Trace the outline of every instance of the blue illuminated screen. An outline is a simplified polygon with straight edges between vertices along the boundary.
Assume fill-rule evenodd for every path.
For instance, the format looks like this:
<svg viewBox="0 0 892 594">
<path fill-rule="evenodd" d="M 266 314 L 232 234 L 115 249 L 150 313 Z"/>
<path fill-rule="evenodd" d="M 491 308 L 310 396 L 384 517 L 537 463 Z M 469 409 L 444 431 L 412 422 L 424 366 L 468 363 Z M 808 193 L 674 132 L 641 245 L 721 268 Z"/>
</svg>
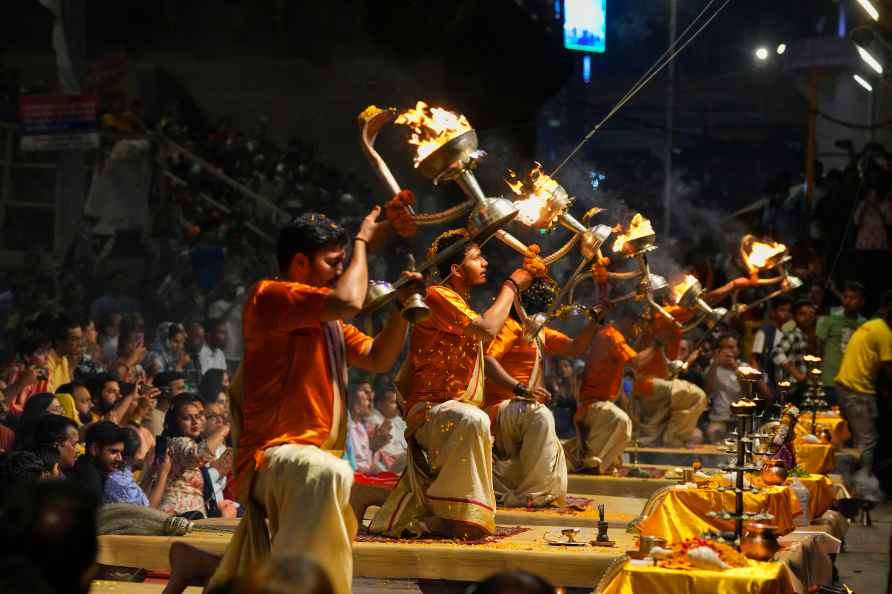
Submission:
<svg viewBox="0 0 892 594">
<path fill-rule="evenodd" d="M 606 47 L 606 0 L 564 0 L 564 46 L 568 49 L 588 52 L 603 53 Z"/>
</svg>

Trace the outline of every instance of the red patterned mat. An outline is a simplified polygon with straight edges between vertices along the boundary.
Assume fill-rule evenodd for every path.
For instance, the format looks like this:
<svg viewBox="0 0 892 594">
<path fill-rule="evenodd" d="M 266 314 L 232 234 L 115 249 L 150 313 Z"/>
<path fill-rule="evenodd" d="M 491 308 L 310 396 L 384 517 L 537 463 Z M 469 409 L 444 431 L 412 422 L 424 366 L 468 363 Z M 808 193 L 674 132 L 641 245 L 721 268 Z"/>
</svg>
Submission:
<svg viewBox="0 0 892 594">
<path fill-rule="evenodd" d="M 587 497 L 580 497 L 567 495 L 565 499 L 565 505 L 561 506 L 535 507 L 499 507 L 499 511 L 522 512 L 529 512 L 533 513 L 540 512 L 563 513 L 576 513 L 590 508 L 594 500 Z"/>
<path fill-rule="evenodd" d="M 531 529 L 519 526 L 497 526 L 495 534 L 478 540 L 458 540 L 446 538 L 424 537 L 426 538 L 394 538 L 371 534 L 368 533 L 365 528 L 361 528 L 359 533 L 355 537 L 354 542 L 377 543 L 397 543 L 402 544 L 421 543 L 425 544 L 452 543 L 470 545 L 478 545 L 494 543 L 509 537 L 524 533 Z"/>
</svg>

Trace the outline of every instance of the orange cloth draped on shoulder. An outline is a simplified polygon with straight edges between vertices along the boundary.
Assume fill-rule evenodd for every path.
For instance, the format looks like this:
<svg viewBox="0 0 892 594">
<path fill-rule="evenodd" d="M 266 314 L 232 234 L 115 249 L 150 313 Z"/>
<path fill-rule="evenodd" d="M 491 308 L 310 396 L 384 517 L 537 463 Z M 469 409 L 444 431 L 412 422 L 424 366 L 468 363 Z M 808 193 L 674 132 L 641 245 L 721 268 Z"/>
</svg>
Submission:
<svg viewBox="0 0 892 594">
<path fill-rule="evenodd" d="M 734 523 L 730 520 L 723 520 L 706 515 L 712 511 L 730 511 L 734 509 L 735 494 L 730 491 L 721 492 L 714 488 L 671 488 L 655 496 L 661 499 L 654 502 L 653 510 L 637 527 L 640 534 L 666 538 L 670 544 L 698 536 L 706 531 L 734 531 Z M 778 527 L 778 535 L 787 534 L 794 529 L 793 518 L 803 512 L 799 502 L 792 490 L 785 486 L 773 486 L 756 493 L 744 493 L 744 509 L 748 512 L 768 512 L 775 517 L 770 523 Z"/>
<path fill-rule="evenodd" d="M 509 316 L 498 335 L 490 342 L 485 355 L 495 358 L 509 375 L 521 383 L 528 384 L 533 372 L 537 357 L 537 348 L 536 341 L 526 341 L 523 337 L 523 328 L 519 322 Z M 546 326 L 538 333 L 544 354 L 560 354 L 568 351 L 573 342 L 571 338 L 559 331 Z M 485 407 L 489 408 L 513 397 L 513 390 L 499 385 L 491 381 L 485 381 Z"/>
<path fill-rule="evenodd" d="M 588 404 L 598 401 L 614 401 L 617 397 L 622 382 L 624 365 L 638 354 L 627 343 L 621 332 L 611 325 L 605 325 L 598 330 L 589 348 L 583 379 L 579 394 L 579 406 L 577 412 L 577 417 L 581 417 L 584 413 Z"/>
<path fill-rule="evenodd" d="M 848 441 L 852 437 L 846 419 L 839 416 L 832 416 L 817 414 L 816 419 L 817 431 L 819 432 L 824 428 L 829 429 L 832 435 L 832 443 L 835 445 L 841 445 Z M 796 426 L 795 431 L 797 436 L 803 436 L 810 433 L 812 428 L 811 413 L 807 412 L 802 414 Z"/>
<path fill-rule="evenodd" d="M 665 357 L 670 361 L 677 358 L 680 344 L 683 334 L 681 330 L 671 321 L 655 310 L 653 320 L 638 349 L 643 350 L 653 344 L 655 338 L 661 340 L 664 346 Z M 660 353 L 656 353 L 647 363 L 638 370 L 637 377 L 633 390 L 635 394 L 649 396 L 653 394 L 652 378 L 666 379 L 668 375 L 667 361 Z M 671 315 L 681 323 L 686 323 L 695 317 L 697 310 L 690 309 L 675 305 L 670 305 L 663 308 Z"/>
<path fill-rule="evenodd" d="M 794 443 L 797 464 L 804 470 L 812 474 L 824 474 L 831 473 L 835 469 L 834 448 L 833 444 L 813 443 L 806 443 L 797 438 Z"/>
<path fill-rule="evenodd" d="M 236 482 L 247 471 L 256 468 L 264 450 L 277 445 L 294 444 L 322 446 L 330 435 L 335 417 L 333 383 L 336 379 L 330 367 L 321 310 L 331 289 L 275 280 L 263 280 L 255 286 L 246 303 L 243 318 L 244 335 L 242 425 L 237 445 Z M 345 341 L 347 364 L 352 363 L 369 352 L 374 340 L 349 324 L 341 324 Z"/>
<path fill-rule="evenodd" d="M 696 569 L 684 570 L 638 565 L 627 562 L 604 587 L 598 590 L 603 594 L 625 594 L 648 593 L 680 594 L 697 593 L 724 594 L 795 594 L 797 581 L 785 563 L 777 563 L 749 561 L 749 566 L 718 571 Z"/>
<path fill-rule="evenodd" d="M 412 385 L 399 387 L 402 394 L 408 394 L 407 413 L 419 402 L 437 403 L 464 398 L 479 355 L 480 339 L 464 334 L 464 330 L 478 315 L 457 292 L 444 285 L 433 285 L 427 288 L 425 300 L 432 313 L 428 319 L 415 325 L 412 330 L 410 358 L 408 362 L 411 372 L 406 379 Z"/>
</svg>

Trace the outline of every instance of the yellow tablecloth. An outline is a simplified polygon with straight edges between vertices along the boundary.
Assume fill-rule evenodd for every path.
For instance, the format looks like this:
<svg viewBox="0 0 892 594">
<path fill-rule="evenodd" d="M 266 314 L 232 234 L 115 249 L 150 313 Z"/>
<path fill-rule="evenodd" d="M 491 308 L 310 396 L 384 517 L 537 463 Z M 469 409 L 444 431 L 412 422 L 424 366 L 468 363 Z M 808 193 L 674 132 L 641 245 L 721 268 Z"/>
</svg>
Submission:
<svg viewBox="0 0 892 594">
<path fill-rule="evenodd" d="M 821 429 L 826 428 L 830 430 L 833 436 L 832 444 L 841 446 L 852 437 L 849 427 L 846 420 L 840 416 L 829 416 L 818 414 L 816 418 L 817 432 L 819 433 Z M 812 433 L 811 413 L 805 412 L 800 417 L 795 429 L 797 437 Z"/>
<path fill-rule="evenodd" d="M 749 567 L 734 568 L 723 571 L 693 570 L 676 570 L 649 566 L 633 565 L 629 562 L 600 590 L 600 594 L 782 594 L 792 594 L 796 592 L 794 581 L 785 563 L 764 563 L 752 561 Z"/>
<path fill-rule="evenodd" d="M 809 520 L 820 516 L 827 511 L 832 503 L 836 498 L 836 489 L 831 479 L 825 475 L 819 474 L 808 474 L 810 475 L 799 477 L 791 477 L 786 480 L 785 485 L 791 486 L 794 479 L 799 481 L 809 490 Z M 765 486 L 760 477 L 751 475 L 750 479 L 757 488 L 764 488 Z"/>
<path fill-rule="evenodd" d="M 714 488 L 687 487 L 683 488 L 671 488 L 657 494 L 645 509 L 651 512 L 636 526 L 640 534 L 666 538 L 670 544 L 694 537 L 708 531 L 734 531 L 734 522 L 706 515 L 711 511 L 734 511 L 735 495 L 731 491 L 721 492 Z M 748 512 L 769 512 L 775 517 L 770 524 L 777 526 L 779 535 L 787 534 L 794 529 L 793 518 L 802 513 L 799 502 L 792 490 L 785 486 L 775 486 L 766 488 L 757 493 L 744 493 L 744 509 Z"/>
<path fill-rule="evenodd" d="M 794 443 L 794 448 L 796 453 L 797 463 L 802 469 L 812 474 L 828 474 L 835 470 L 834 448 L 832 444 L 815 443 L 815 444 L 802 442 L 797 439 Z"/>
</svg>

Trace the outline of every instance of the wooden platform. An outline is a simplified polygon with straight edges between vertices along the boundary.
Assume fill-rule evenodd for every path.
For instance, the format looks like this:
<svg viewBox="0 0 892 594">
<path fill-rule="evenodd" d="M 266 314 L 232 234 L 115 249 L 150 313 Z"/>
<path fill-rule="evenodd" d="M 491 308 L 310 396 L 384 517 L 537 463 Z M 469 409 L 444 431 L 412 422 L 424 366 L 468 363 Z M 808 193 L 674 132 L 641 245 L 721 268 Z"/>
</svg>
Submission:
<svg viewBox="0 0 892 594">
<path fill-rule="evenodd" d="M 637 449 L 637 456 L 638 464 L 642 466 L 663 465 L 689 467 L 695 461 L 700 461 L 703 467 L 715 468 L 728 461 L 729 455 L 724 451 L 723 447 L 715 444 L 705 444 L 688 448 L 643 447 Z M 838 466 L 851 460 L 857 460 L 861 452 L 855 448 L 841 448 L 834 451 Z M 630 449 L 624 453 L 625 464 L 631 464 L 632 459 L 635 455 L 634 450 Z"/>
<path fill-rule="evenodd" d="M 574 494 L 570 497 L 591 499 L 591 503 L 582 511 L 555 508 L 535 509 L 509 508 L 498 508 L 496 514 L 496 524 L 504 526 L 559 526 L 563 527 L 596 528 L 598 523 L 597 504 L 605 504 L 605 517 L 610 528 L 624 530 L 630 521 L 637 517 L 643 509 L 647 499 L 604 495 L 584 495 Z M 379 508 L 375 506 L 369 506 L 363 521 L 367 526 Z"/>
<path fill-rule="evenodd" d="M 555 547 L 544 542 L 546 533 L 552 538 L 559 537 L 560 526 L 532 526 L 528 531 L 490 544 L 470 545 L 447 541 L 435 543 L 396 542 L 392 543 L 358 542 L 354 544 L 354 577 L 405 579 L 439 579 L 463 581 L 478 581 L 498 571 L 511 570 L 527 570 L 542 576 L 554 584 L 571 587 L 593 587 L 612 562 L 634 546 L 633 537 L 621 530 L 614 530 L 609 534 L 618 544 L 613 548 L 587 546 L 581 547 Z M 178 540 L 215 554 L 222 554 L 230 538 L 229 534 L 196 531 L 184 537 L 99 536 L 99 563 L 142 568 L 160 571 L 169 571 L 168 551 L 172 542 Z M 595 534 L 594 530 L 584 529 L 578 540 L 592 540 Z"/>
<path fill-rule="evenodd" d="M 678 481 L 674 478 L 647 478 L 601 475 L 587 475 L 570 473 L 568 477 L 568 491 L 579 496 L 597 498 L 602 496 L 647 499 L 656 491 L 662 487 L 672 485 Z M 665 465 L 647 465 L 646 469 L 656 469 L 666 471 L 674 470 L 677 466 Z"/>
<path fill-rule="evenodd" d="M 605 517 L 611 529 L 624 530 L 628 523 L 640 514 L 646 503 L 646 498 L 639 498 L 599 495 L 587 496 L 593 501 L 585 511 L 568 512 L 551 509 L 529 511 L 517 509 L 497 509 L 496 516 L 496 522 L 500 525 L 583 527 L 597 528 L 598 517 L 596 504 L 605 504 Z"/>
<path fill-rule="evenodd" d="M 92 582 L 89 594 L 161 594 L 166 584 L 158 583 L 140 583 L 124 582 L 104 580 L 96 580 Z M 183 594 L 201 594 L 203 589 L 200 587 L 187 587 Z"/>
<path fill-rule="evenodd" d="M 637 448 L 637 460 L 639 465 L 644 466 L 661 465 L 689 467 L 696 461 L 700 461 L 703 467 L 715 468 L 728 461 L 729 455 L 719 445 L 705 444 L 690 448 L 641 447 Z M 636 454 L 634 450 L 628 448 L 624 455 L 625 464 L 631 464 Z"/>
</svg>

